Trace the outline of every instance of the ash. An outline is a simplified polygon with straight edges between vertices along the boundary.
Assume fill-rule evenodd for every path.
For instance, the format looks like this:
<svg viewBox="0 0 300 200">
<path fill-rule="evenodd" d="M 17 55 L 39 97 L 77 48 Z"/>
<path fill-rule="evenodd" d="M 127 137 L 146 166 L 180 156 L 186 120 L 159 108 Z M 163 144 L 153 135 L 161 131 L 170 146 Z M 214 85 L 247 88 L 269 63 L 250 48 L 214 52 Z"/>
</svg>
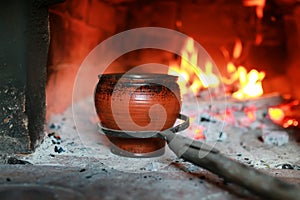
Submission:
<svg viewBox="0 0 300 200">
<path fill-rule="evenodd" d="M 47 124 L 44 141 L 40 145 L 35 152 L 29 155 L 21 155 L 22 160 L 38 165 L 73 166 L 85 167 L 88 165 L 104 165 L 110 168 L 122 171 L 134 172 L 161 171 L 176 171 L 181 170 L 176 167 L 176 162 L 185 166 L 186 170 L 192 172 L 201 169 L 189 163 L 177 158 L 167 147 L 164 155 L 159 157 L 149 158 L 132 158 L 122 157 L 112 154 L 108 146 L 109 143 L 105 136 L 97 132 L 98 117 L 93 114 L 94 104 L 91 96 L 73 105 L 74 111 L 71 106 L 63 113 L 59 115 L 53 115 Z M 183 105 L 182 112 L 191 118 L 191 126 L 180 134 L 199 140 L 202 140 L 218 149 L 225 155 L 249 166 L 260 169 L 279 169 L 300 170 L 300 148 L 296 141 L 290 139 L 287 144 L 279 146 L 267 144 L 262 141 L 262 129 L 234 125 L 227 123 L 222 123 L 219 119 L 212 116 L 206 111 L 207 103 L 201 103 L 200 107 L 203 112 L 198 115 L 195 112 L 195 106 L 200 106 L 190 103 Z M 210 126 L 209 130 L 197 132 L 199 127 L 205 129 Z M 74 119 L 78 120 L 75 126 Z"/>
</svg>

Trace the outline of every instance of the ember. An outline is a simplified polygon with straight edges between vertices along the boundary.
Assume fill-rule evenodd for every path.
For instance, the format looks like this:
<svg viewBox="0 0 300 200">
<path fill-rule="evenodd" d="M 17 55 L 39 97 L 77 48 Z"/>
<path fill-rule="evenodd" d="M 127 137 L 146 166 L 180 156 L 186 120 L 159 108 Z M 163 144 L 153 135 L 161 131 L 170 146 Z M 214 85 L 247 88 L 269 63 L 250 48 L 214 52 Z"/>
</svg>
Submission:
<svg viewBox="0 0 300 200">
<path fill-rule="evenodd" d="M 297 100 L 295 100 L 289 103 L 284 103 L 279 105 L 275 107 L 270 107 L 268 110 L 268 114 L 271 120 L 275 123 L 285 128 L 294 127 L 298 127 L 299 123 L 298 121 L 294 116 L 297 111 L 293 111 L 293 108 L 299 105 L 299 101 Z"/>
<path fill-rule="evenodd" d="M 276 108 L 271 108 L 273 107 L 269 108 L 268 113 L 270 117 L 274 122 L 279 123 L 284 119 L 285 115 L 282 109 L 278 108 L 274 107 Z"/>
</svg>

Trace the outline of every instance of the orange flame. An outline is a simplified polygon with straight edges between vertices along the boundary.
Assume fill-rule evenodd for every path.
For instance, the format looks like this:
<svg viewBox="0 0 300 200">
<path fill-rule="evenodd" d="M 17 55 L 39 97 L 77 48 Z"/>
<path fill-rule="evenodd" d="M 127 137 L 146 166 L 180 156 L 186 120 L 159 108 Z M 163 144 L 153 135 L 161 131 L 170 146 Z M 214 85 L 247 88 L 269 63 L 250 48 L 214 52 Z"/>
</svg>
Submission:
<svg viewBox="0 0 300 200">
<path fill-rule="evenodd" d="M 234 82 L 238 82 L 238 91 L 235 92 L 231 95 L 235 98 L 240 100 L 252 98 L 261 96 L 263 93 L 262 80 L 263 80 L 265 76 L 265 72 L 258 72 L 257 70 L 253 69 L 249 72 L 247 72 L 246 68 L 240 65 L 237 69 L 233 63 L 228 63 L 227 68 L 228 73 L 230 74 L 230 78 L 224 78 L 222 79 L 225 84 L 230 85 L 236 83 Z"/>
<path fill-rule="evenodd" d="M 250 6 L 248 7 L 255 6 L 256 8 L 256 16 L 260 19 L 264 18 L 263 17 L 263 14 L 264 8 L 266 4 L 266 0 L 243 0 L 243 4 L 246 6 Z"/>
<path fill-rule="evenodd" d="M 265 77 L 265 73 L 263 72 L 258 72 L 258 71 L 254 69 L 252 70 L 248 73 L 245 67 L 241 66 L 237 67 L 231 62 L 230 61 L 227 65 L 227 71 L 229 75 L 229 78 L 223 77 L 222 76 L 222 80 L 225 84 L 230 85 L 238 84 L 237 85 L 238 89 L 239 90 L 232 94 L 233 98 L 240 99 L 240 100 L 245 99 L 257 97 L 263 95 L 262 81 Z M 243 49 L 242 42 L 240 39 L 236 39 L 235 44 L 233 49 L 233 53 L 232 58 L 237 59 L 241 56 L 242 50 Z M 227 51 L 223 49 L 223 53 L 225 57 L 226 59 L 226 56 L 228 60 L 228 55 Z"/>
<path fill-rule="evenodd" d="M 237 72 L 239 75 L 239 90 L 233 93 L 233 97 L 239 99 L 246 99 L 250 98 L 257 97 L 261 96 L 263 93 L 262 82 L 263 78 L 264 80 L 265 74 L 264 72 L 259 72 L 253 68 L 248 74 L 247 71 L 244 67 L 239 67 Z"/>
<path fill-rule="evenodd" d="M 242 41 L 240 39 L 236 39 L 233 51 L 233 58 L 236 59 L 240 57 L 242 52 L 243 47 L 242 46 Z"/>
<path fill-rule="evenodd" d="M 211 62 L 207 62 L 204 66 L 205 70 L 201 70 L 198 66 L 198 51 L 195 47 L 195 43 L 192 38 L 188 38 L 182 50 L 182 58 L 180 64 L 174 62 L 170 64 L 168 75 L 175 75 L 179 77 L 178 83 L 182 94 L 188 93 L 189 89 L 194 93 L 192 94 L 198 94 L 202 89 L 219 87 L 220 83 L 220 80 L 217 75 L 213 73 L 213 65 Z M 247 72 L 246 68 L 242 66 L 236 67 L 233 63 L 229 62 L 227 65 L 227 70 L 229 74 L 230 78 L 222 77 L 223 84 L 232 85 L 236 83 L 238 90 L 232 94 L 233 97 L 240 100 L 252 98 L 261 96 L 263 94 L 262 81 L 265 76 L 265 72 L 259 72 L 253 68 L 250 72 Z M 241 56 L 242 48 L 242 43 L 240 39 L 237 39 L 233 51 L 233 58 L 236 59 Z"/>
<path fill-rule="evenodd" d="M 188 38 L 182 50 L 182 58 L 180 64 L 175 63 L 171 63 L 169 68 L 168 75 L 174 75 L 179 76 L 178 83 L 180 87 L 181 93 L 184 94 L 188 93 L 188 89 L 190 88 L 194 94 L 198 94 L 202 88 L 216 87 L 220 85 L 220 81 L 218 78 L 213 72 L 212 67 L 213 67 L 212 63 L 208 62 L 205 65 L 205 71 L 203 71 L 198 67 L 198 51 L 195 47 L 194 39 Z"/>
</svg>

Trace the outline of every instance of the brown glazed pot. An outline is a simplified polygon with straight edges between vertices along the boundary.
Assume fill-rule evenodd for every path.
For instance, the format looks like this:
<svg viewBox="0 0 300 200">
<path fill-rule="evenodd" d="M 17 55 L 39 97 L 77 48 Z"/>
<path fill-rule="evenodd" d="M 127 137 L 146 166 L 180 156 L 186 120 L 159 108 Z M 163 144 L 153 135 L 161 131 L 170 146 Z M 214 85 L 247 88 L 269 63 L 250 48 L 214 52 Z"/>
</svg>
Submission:
<svg viewBox="0 0 300 200">
<path fill-rule="evenodd" d="M 95 107 L 102 126 L 106 128 L 125 131 L 158 131 L 167 129 L 173 126 L 180 112 L 181 104 L 180 90 L 177 81 L 177 77 L 164 74 L 104 74 L 99 76 L 99 81 L 95 90 Z M 114 144 L 111 148 L 112 152 L 119 155 L 137 157 L 148 157 L 162 155 L 164 152 L 165 141 L 158 138 L 121 138 L 108 136 L 109 140 Z"/>
</svg>

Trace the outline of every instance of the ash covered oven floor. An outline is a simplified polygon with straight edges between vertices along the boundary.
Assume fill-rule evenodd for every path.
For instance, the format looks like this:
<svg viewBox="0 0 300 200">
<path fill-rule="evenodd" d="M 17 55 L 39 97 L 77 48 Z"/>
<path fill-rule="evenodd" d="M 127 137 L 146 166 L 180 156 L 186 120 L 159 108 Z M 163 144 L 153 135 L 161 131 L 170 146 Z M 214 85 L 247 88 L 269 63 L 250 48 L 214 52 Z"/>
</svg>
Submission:
<svg viewBox="0 0 300 200">
<path fill-rule="evenodd" d="M 177 158 L 166 146 L 165 156 L 153 158 L 126 158 L 112 154 L 107 146 L 107 139 L 97 132 L 97 117 L 88 115 L 90 106 L 93 102 L 91 97 L 75 105 L 84 110 L 80 117 L 81 123 L 75 126 L 71 107 L 63 114 L 54 116 L 49 120 L 47 136 L 42 143 L 32 155 L 20 156 L 18 158 L 33 164 L 22 167 L 15 166 L 11 167 L 3 167 L 2 171 L 7 177 L 6 182 L 20 183 L 24 180 L 45 185 L 54 183 L 62 187 L 66 187 L 81 193 L 85 197 L 90 198 L 98 196 L 102 199 L 113 199 L 117 198 L 128 199 L 136 198 L 149 199 L 157 198 L 162 199 L 202 199 L 250 199 L 257 198 L 238 186 L 225 182 L 213 174 L 201 168 Z M 280 177 L 291 183 L 300 184 L 300 165 L 299 144 L 291 138 L 288 144 L 280 146 L 265 145 L 259 138 L 257 132 L 227 125 L 223 130 L 227 137 L 222 141 L 210 142 L 225 155 L 252 167 L 260 169 L 274 176 Z M 19 171 L 25 175 L 16 176 L 12 171 Z M 75 128 L 79 126 L 83 127 L 79 134 Z M 86 135 L 82 130 L 86 130 Z"/>
</svg>

